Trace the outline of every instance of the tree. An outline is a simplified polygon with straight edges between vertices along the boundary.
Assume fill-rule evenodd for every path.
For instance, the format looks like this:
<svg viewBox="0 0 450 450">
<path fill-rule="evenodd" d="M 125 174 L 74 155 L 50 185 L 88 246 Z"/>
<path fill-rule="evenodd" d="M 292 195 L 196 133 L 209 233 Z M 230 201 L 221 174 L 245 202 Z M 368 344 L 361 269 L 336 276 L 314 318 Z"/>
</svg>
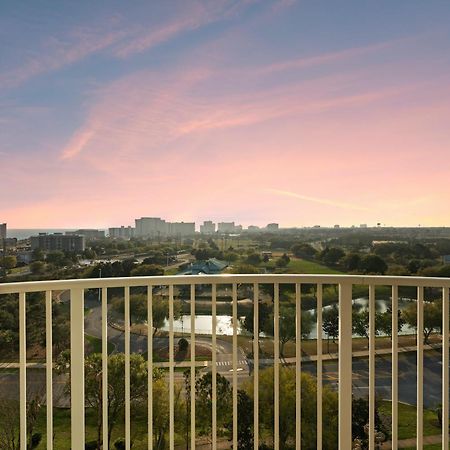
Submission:
<svg viewBox="0 0 450 450">
<path fill-rule="evenodd" d="M 273 306 L 267 303 L 263 302 L 259 302 L 258 306 L 259 312 L 258 336 L 254 336 L 254 305 L 252 304 L 250 311 L 246 310 L 244 317 L 240 321 L 243 328 L 253 335 L 254 339 L 256 338 L 258 341 L 258 347 L 259 345 L 259 334 L 264 333 L 267 335 L 273 335 L 273 326 L 274 322 L 273 317 Z"/>
<path fill-rule="evenodd" d="M 161 267 L 157 265 L 151 264 L 143 264 L 139 266 L 132 269 L 130 273 L 130 276 L 159 276 L 164 275 L 164 269 Z"/>
<path fill-rule="evenodd" d="M 40 248 L 35 248 L 32 252 L 32 257 L 33 261 L 42 261 L 45 259 L 45 255 L 43 251 L 44 250 L 38 249 Z"/>
<path fill-rule="evenodd" d="M 10 270 L 16 267 L 17 263 L 17 259 L 15 256 L 9 255 L 11 256 L 4 256 L 0 261 L 5 270 Z"/>
<path fill-rule="evenodd" d="M 212 402 L 212 372 L 208 372 L 196 380 L 196 411 L 198 411 L 198 423 L 201 428 L 201 432 L 205 434 L 210 434 L 212 430 L 212 418 L 211 414 Z M 217 404 L 217 424 L 218 428 L 224 428 L 230 419 L 232 408 L 232 393 L 230 383 L 226 378 L 217 373 L 216 377 L 217 399 L 221 399 Z"/>
<path fill-rule="evenodd" d="M 334 344 L 339 334 L 339 311 L 337 305 L 334 305 L 331 307 L 323 310 L 322 321 L 322 327 L 323 331 L 327 334 L 328 340 L 331 336 Z"/>
<path fill-rule="evenodd" d="M 341 248 L 337 247 L 326 247 L 320 254 L 320 259 L 327 265 L 335 266 L 345 255 L 344 251 Z"/>
<path fill-rule="evenodd" d="M 178 342 L 178 351 L 181 353 L 186 353 L 189 347 L 189 342 L 184 338 L 180 338 Z"/>
<path fill-rule="evenodd" d="M 369 403 L 368 398 L 353 398 L 352 403 L 352 437 L 362 443 L 362 448 L 367 449 L 369 448 L 368 444 L 367 425 L 369 422 Z M 384 424 L 379 413 L 377 401 L 375 403 L 375 428 L 376 432 L 380 432 L 383 434 L 385 441 L 389 434 L 389 430 L 385 423 Z"/>
<path fill-rule="evenodd" d="M 280 370 L 279 396 L 280 400 L 279 430 L 280 434 L 280 448 L 290 448 L 295 439 L 296 419 L 295 414 L 296 408 L 295 404 L 296 400 L 292 394 L 296 389 L 296 374 L 294 369 L 283 366 Z M 302 429 L 301 438 L 302 449 L 309 450 L 315 450 L 317 441 L 316 418 L 316 395 L 317 387 L 315 379 L 309 374 L 301 373 L 301 382 L 302 412 L 301 422 Z M 259 404 L 261 433 L 272 433 L 274 420 L 274 368 L 268 368 L 261 371 L 259 375 Z M 338 400 L 337 393 L 324 385 L 323 392 L 323 450 L 331 450 L 336 448 L 337 444 L 338 420 Z M 245 385 L 245 391 L 253 403 L 253 380 Z"/>
<path fill-rule="evenodd" d="M 158 330 L 163 327 L 165 322 L 169 317 L 169 301 L 160 295 L 154 295 L 152 299 L 153 336 L 155 336 Z M 142 323 L 147 321 L 147 306 L 148 302 L 147 295 L 143 294 L 134 294 L 130 296 L 130 315 L 137 323 Z M 117 313 L 122 314 L 124 310 L 124 297 L 116 297 L 112 303 L 112 309 Z M 180 300 L 174 300 L 174 320 L 180 318 L 182 307 Z"/>
<path fill-rule="evenodd" d="M 62 267 L 68 265 L 67 263 L 67 259 L 63 251 L 54 251 L 53 252 L 49 252 L 46 256 L 46 263 L 51 264 L 55 267 Z"/>
<path fill-rule="evenodd" d="M 360 268 L 364 273 L 369 274 L 385 274 L 388 267 L 386 263 L 379 255 L 370 254 L 363 257 L 360 264 Z"/>
<path fill-rule="evenodd" d="M 154 372 L 153 387 L 153 448 L 156 450 L 162 450 L 166 448 L 166 434 L 169 428 L 169 391 L 168 386 L 161 372 L 156 377 Z"/>
<path fill-rule="evenodd" d="M 424 328 L 423 326 L 424 343 L 427 344 L 429 343 L 429 338 L 434 330 L 441 329 L 442 325 L 442 300 L 435 300 L 430 302 L 424 302 Z M 404 309 L 403 314 L 405 320 L 407 324 L 414 328 L 417 328 L 417 305 L 413 303 L 413 304 L 408 305 L 408 307 Z"/>
<path fill-rule="evenodd" d="M 291 248 L 292 253 L 298 258 L 312 258 L 316 255 L 317 251 L 310 244 L 304 243 L 296 243 L 298 244 L 294 244 Z"/>
<path fill-rule="evenodd" d="M 280 355 L 284 357 L 284 347 L 287 342 L 296 338 L 296 313 L 295 309 L 283 305 L 280 309 L 279 334 L 280 340 Z M 307 338 L 311 332 L 314 321 L 311 313 L 301 311 L 301 332 L 302 338 Z"/>
<path fill-rule="evenodd" d="M 39 260 L 40 261 L 33 261 L 30 265 L 30 270 L 32 274 L 41 274 L 44 272 L 45 268 L 45 263 Z"/>
<path fill-rule="evenodd" d="M 389 336 L 392 341 L 392 309 L 390 306 L 385 312 L 381 313 L 377 312 L 376 315 L 376 325 L 380 332 L 385 335 Z M 397 310 L 398 320 L 398 328 L 397 332 L 400 333 L 405 323 L 401 310 Z"/>
<path fill-rule="evenodd" d="M 20 431 L 19 402 L 15 400 L 2 399 L 0 411 L 0 448 L 3 450 L 20 450 Z M 26 418 L 27 420 L 27 449 L 32 450 L 38 447 L 43 436 L 39 433 L 34 433 L 34 431 L 42 405 L 38 398 L 42 395 L 37 395 L 27 402 Z"/>
<path fill-rule="evenodd" d="M 277 268 L 278 267 L 285 267 L 289 264 L 290 260 L 289 256 L 285 253 L 276 261 Z"/>
<path fill-rule="evenodd" d="M 238 401 L 238 421 L 237 439 L 238 443 L 237 450 L 253 450 L 254 446 L 253 431 L 253 404 L 252 400 L 245 390 L 239 389 L 237 393 Z M 231 421 L 226 426 L 231 435 L 233 429 L 233 425 Z"/>
<path fill-rule="evenodd" d="M 358 311 L 353 308 L 352 321 L 352 327 L 353 333 L 361 337 L 369 339 L 369 311 L 365 309 Z"/>
<path fill-rule="evenodd" d="M 357 271 L 360 267 L 361 262 L 361 258 L 359 254 L 357 253 L 348 253 L 342 260 L 342 262 L 345 269 L 346 270 L 350 272 Z"/>
<path fill-rule="evenodd" d="M 254 266 L 249 264 L 239 264 L 238 266 L 233 269 L 233 273 L 238 274 L 255 274 L 259 273 L 258 269 Z"/>
<path fill-rule="evenodd" d="M 259 265 L 261 262 L 262 261 L 260 255 L 256 253 L 252 253 L 247 256 L 246 261 L 249 264 L 255 266 Z"/>
<path fill-rule="evenodd" d="M 112 432 L 122 414 L 125 403 L 125 387 L 123 381 L 123 376 L 125 368 L 125 361 L 124 354 L 119 353 L 108 356 L 108 441 L 111 441 Z M 94 353 L 85 357 L 85 395 L 86 403 L 96 411 L 97 423 L 97 449 L 101 450 L 102 444 L 102 355 L 98 353 Z M 137 354 L 130 354 L 130 374 L 131 392 L 130 403 L 134 405 L 145 402 L 147 398 L 148 375 L 146 362 L 142 356 Z M 57 368 L 59 372 L 68 372 L 69 378 L 65 389 L 70 390 L 70 353 L 67 351 L 61 354 L 57 362 Z M 163 376 L 157 369 L 152 376 L 157 380 Z"/>
</svg>

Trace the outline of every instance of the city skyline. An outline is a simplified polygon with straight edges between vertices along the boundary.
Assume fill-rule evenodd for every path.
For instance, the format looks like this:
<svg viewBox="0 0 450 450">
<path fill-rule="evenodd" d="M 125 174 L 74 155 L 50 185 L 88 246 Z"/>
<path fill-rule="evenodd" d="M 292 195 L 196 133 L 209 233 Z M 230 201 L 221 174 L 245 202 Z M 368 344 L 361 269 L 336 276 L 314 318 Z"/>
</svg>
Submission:
<svg viewBox="0 0 450 450">
<path fill-rule="evenodd" d="M 450 3 L 436 0 L 428 2 L 346 1 L 341 4 L 290 0 L 216 1 L 134 2 L 132 7 L 118 2 L 93 5 L 87 2 L 39 2 L 3 5 L 0 20 L 0 105 L 2 186 L 6 195 L 0 195 L 0 215 L 10 228 L 73 228 L 87 226 L 101 228 L 129 223 L 128 217 L 140 217 L 150 209 L 155 216 L 199 222 L 207 219 L 265 226 L 272 217 L 284 227 L 340 224 L 344 226 L 381 223 L 393 226 L 450 226 L 449 150 L 450 92 Z"/>
</svg>

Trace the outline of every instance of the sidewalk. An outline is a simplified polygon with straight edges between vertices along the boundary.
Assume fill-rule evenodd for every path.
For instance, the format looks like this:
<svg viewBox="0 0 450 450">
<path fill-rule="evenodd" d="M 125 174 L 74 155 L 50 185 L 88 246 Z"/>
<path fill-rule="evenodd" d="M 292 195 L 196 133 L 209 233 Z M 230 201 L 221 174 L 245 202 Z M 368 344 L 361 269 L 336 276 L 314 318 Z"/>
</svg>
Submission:
<svg viewBox="0 0 450 450">
<path fill-rule="evenodd" d="M 442 435 L 433 435 L 431 436 L 424 436 L 423 441 L 424 445 L 440 444 L 442 441 Z M 400 440 L 398 442 L 398 448 L 416 448 L 416 438 L 410 438 L 406 439 Z M 391 450 L 392 446 L 391 441 L 383 443 L 382 448 L 384 450 Z"/>
<path fill-rule="evenodd" d="M 20 368 L 20 364 L 16 362 L 4 362 L 0 364 L 0 369 L 16 369 Z M 339 360 L 339 355 L 338 353 L 322 354 L 322 361 Z M 25 365 L 31 369 L 45 369 L 46 363 L 29 362 Z M 415 352 L 417 351 L 417 346 L 406 346 L 398 349 L 398 353 Z M 369 356 L 369 351 L 366 350 L 353 352 L 353 358 L 363 358 Z M 424 351 L 429 351 L 438 349 L 442 347 L 442 344 L 433 344 L 431 345 L 423 345 Z M 376 350 L 376 356 L 389 355 L 393 352 L 391 348 L 384 349 Z M 281 363 L 286 365 L 295 364 L 297 358 L 293 357 L 280 359 Z M 195 361 L 195 367 L 211 367 L 212 365 L 211 361 Z M 301 359 L 302 362 L 314 362 L 318 360 L 317 354 L 312 356 L 303 356 Z M 191 361 L 179 361 L 174 363 L 174 367 L 191 367 Z M 166 368 L 170 367 L 170 362 L 156 362 L 152 364 L 155 367 Z M 273 358 L 268 358 L 266 359 L 260 359 L 259 361 L 261 365 L 269 365 L 273 364 Z M 253 364 L 253 360 L 247 360 L 247 363 Z M 230 360 L 229 364 L 231 367 L 232 363 Z"/>
</svg>

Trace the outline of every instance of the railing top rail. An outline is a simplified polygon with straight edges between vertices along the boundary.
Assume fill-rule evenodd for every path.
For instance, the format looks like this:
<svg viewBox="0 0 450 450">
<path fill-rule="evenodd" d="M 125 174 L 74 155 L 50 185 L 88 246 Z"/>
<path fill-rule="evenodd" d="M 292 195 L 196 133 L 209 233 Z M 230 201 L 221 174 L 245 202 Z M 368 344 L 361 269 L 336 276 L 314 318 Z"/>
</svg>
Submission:
<svg viewBox="0 0 450 450">
<path fill-rule="evenodd" d="M 270 284 L 274 283 L 285 284 L 301 283 L 306 284 L 345 284 L 391 286 L 441 287 L 450 287 L 450 278 L 422 277 L 396 276 L 348 275 L 304 274 L 222 274 L 218 275 L 185 275 L 130 277 L 104 278 L 34 281 L 7 283 L 0 283 L 0 294 L 6 294 L 22 292 L 41 292 L 51 290 L 57 290 L 102 288 L 145 286 L 173 285 L 228 284 L 236 283 L 249 284 L 257 283 L 262 284 Z"/>
</svg>

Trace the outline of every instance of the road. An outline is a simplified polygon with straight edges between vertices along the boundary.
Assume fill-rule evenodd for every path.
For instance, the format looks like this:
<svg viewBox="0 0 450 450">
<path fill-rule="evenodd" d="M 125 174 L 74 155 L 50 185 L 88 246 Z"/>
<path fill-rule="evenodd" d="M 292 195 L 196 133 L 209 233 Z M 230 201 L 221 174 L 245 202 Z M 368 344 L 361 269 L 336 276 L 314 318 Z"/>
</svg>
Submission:
<svg viewBox="0 0 450 450">
<path fill-rule="evenodd" d="M 91 309 L 85 318 L 85 333 L 98 338 L 102 337 L 101 326 L 102 321 L 101 312 L 101 307 L 96 299 L 91 299 L 85 301 L 85 306 Z M 219 373 L 226 373 L 231 369 L 233 348 L 232 343 L 217 337 L 216 343 L 217 363 L 217 369 Z M 124 333 L 108 324 L 108 341 L 114 345 L 116 351 L 120 352 L 124 352 L 125 342 Z M 132 353 L 145 353 L 147 350 L 147 336 L 142 336 L 130 333 L 130 348 Z M 196 348 L 202 347 L 212 351 L 212 346 L 211 337 L 207 336 L 196 336 Z M 155 350 L 167 348 L 169 339 L 167 336 L 153 338 L 153 346 Z M 248 370 L 247 362 L 243 350 L 238 347 L 238 365 L 239 371 Z M 190 341 L 189 336 L 186 340 Z"/>
<path fill-rule="evenodd" d="M 442 402 L 441 382 L 442 376 L 442 353 L 440 349 L 425 351 L 424 356 L 424 407 L 431 408 Z M 410 404 L 416 404 L 416 376 L 417 368 L 415 352 L 400 353 L 398 358 L 399 370 L 398 388 L 399 392 L 399 401 Z M 379 397 L 385 399 L 391 399 L 391 355 L 378 355 L 376 359 L 376 392 Z M 368 396 L 369 376 L 368 358 L 353 358 L 353 391 L 356 396 L 364 397 Z M 336 360 L 323 362 L 323 382 L 337 388 L 338 380 L 338 364 Z M 315 363 L 302 363 L 302 369 L 314 375 L 317 373 Z"/>
</svg>

